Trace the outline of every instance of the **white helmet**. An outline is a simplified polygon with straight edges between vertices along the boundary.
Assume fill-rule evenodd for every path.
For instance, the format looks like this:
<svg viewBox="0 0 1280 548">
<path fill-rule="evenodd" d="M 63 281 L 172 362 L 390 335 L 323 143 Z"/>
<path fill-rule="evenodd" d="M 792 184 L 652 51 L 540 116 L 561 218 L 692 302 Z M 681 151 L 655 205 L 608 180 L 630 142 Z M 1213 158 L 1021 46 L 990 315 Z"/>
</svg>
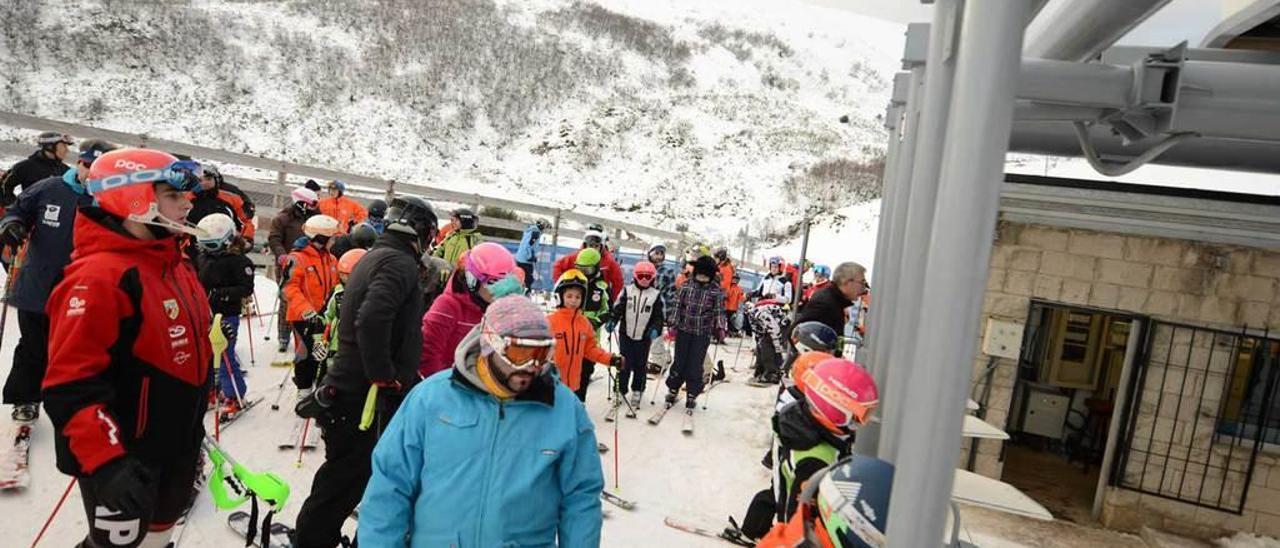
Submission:
<svg viewBox="0 0 1280 548">
<path fill-rule="evenodd" d="M 334 218 L 330 216 L 322 214 L 314 215 L 307 219 L 303 226 L 303 231 L 306 236 L 310 238 L 315 238 L 316 236 L 333 237 L 338 233 L 338 221 Z"/>
<path fill-rule="evenodd" d="M 297 187 L 291 193 L 291 198 L 296 203 L 303 203 L 314 208 L 318 203 L 318 197 L 316 193 L 310 189 L 303 187 Z"/>
<path fill-rule="evenodd" d="M 201 250 L 208 251 L 217 251 L 225 248 L 235 236 L 236 229 L 234 221 L 228 215 L 220 213 L 215 213 L 204 216 L 197 224 L 197 229 L 201 233 L 196 240 Z"/>
</svg>

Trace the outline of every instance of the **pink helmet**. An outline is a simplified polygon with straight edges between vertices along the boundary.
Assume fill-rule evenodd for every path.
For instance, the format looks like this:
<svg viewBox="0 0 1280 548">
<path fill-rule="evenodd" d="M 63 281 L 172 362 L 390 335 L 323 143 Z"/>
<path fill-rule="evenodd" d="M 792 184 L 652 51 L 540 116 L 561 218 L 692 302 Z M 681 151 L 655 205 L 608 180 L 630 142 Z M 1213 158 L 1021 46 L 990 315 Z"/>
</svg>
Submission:
<svg viewBox="0 0 1280 548">
<path fill-rule="evenodd" d="M 291 193 L 291 199 L 296 203 L 303 203 L 311 207 L 317 206 L 318 202 L 318 197 L 316 193 L 310 189 L 303 187 L 297 187 Z"/>
<path fill-rule="evenodd" d="M 633 279 L 639 281 L 643 279 L 646 283 L 645 287 L 652 283 L 656 275 L 656 268 L 651 262 L 641 260 L 635 266 L 633 272 Z"/>
<path fill-rule="evenodd" d="M 803 389 L 811 415 L 828 430 L 839 435 L 847 434 L 870 420 L 870 414 L 878 404 L 878 391 L 871 375 L 857 363 L 841 358 L 832 358 L 821 361 L 803 374 Z"/>
<path fill-rule="evenodd" d="M 469 251 L 460 259 L 467 276 L 471 286 L 485 285 L 503 279 L 518 269 L 513 255 L 502 246 L 491 242 L 486 242 L 477 245 Z"/>
</svg>

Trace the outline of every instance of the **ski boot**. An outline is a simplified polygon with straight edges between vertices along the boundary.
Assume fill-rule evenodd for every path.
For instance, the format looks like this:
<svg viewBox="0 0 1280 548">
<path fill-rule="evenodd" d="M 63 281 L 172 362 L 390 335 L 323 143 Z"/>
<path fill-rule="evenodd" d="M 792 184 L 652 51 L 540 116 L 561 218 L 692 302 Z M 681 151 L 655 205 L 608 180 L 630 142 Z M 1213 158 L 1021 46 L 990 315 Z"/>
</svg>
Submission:
<svg viewBox="0 0 1280 548">
<path fill-rule="evenodd" d="M 36 421 L 39 417 L 39 403 L 21 403 L 14 405 L 11 414 L 11 418 L 14 422 L 27 423 Z"/>
<path fill-rule="evenodd" d="M 639 410 L 641 402 L 641 398 L 642 394 L 638 391 L 633 391 L 630 395 L 630 404 L 633 410 Z"/>
<path fill-rule="evenodd" d="M 664 399 L 666 409 L 674 406 L 678 397 L 678 389 L 673 389 L 668 392 Z"/>
</svg>

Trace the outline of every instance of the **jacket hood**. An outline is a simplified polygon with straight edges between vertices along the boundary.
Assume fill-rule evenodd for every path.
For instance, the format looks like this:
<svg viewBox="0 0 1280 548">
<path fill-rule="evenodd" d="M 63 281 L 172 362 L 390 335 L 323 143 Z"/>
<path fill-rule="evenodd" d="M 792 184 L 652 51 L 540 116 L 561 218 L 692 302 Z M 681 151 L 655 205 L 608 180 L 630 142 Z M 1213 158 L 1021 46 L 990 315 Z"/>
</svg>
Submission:
<svg viewBox="0 0 1280 548">
<path fill-rule="evenodd" d="M 453 380 L 460 383 L 469 388 L 485 394 L 489 394 L 480 378 L 477 368 L 477 359 L 480 353 L 480 325 L 476 325 L 464 337 L 455 350 L 454 362 L 452 376 Z M 544 374 L 536 377 L 527 390 L 516 395 L 514 401 L 528 401 L 540 403 L 550 406 L 554 406 L 555 385 L 558 381 L 554 375 L 555 367 L 549 364 L 544 369 Z"/>
<path fill-rule="evenodd" d="M 65 184 L 75 192 L 80 195 L 85 195 L 86 191 L 82 184 L 77 180 L 77 170 L 74 168 L 68 170 L 63 174 L 62 179 L 63 183 Z"/>
<path fill-rule="evenodd" d="M 778 434 L 779 441 L 786 447 L 798 450 L 804 450 L 824 442 L 839 448 L 845 446 L 847 442 L 832 434 L 814 420 L 807 411 L 807 404 L 802 398 L 784 407 L 777 414 L 775 427 Z"/>
<path fill-rule="evenodd" d="M 83 207 L 77 212 L 73 239 L 74 243 L 73 260 L 95 253 L 109 252 L 127 254 L 139 264 L 151 262 L 167 266 L 176 264 L 182 259 L 176 238 L 170 237 L 153 240 L 143 240 L 130 235 L 124 228 L 119 220 L 97 207 Z"/>
</svg>

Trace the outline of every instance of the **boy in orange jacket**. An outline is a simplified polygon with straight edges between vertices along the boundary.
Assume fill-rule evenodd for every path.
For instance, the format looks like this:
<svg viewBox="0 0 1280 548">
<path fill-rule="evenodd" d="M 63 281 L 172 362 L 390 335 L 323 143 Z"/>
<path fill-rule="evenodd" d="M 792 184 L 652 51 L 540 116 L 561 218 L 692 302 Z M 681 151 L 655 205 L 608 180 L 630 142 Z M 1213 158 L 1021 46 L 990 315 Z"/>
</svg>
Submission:
<svg viewBox="0 0 1280 548">
<path fill-rule="evenodd" d="M 594 332 L 589 321 L 580 311 L 587 289 L 587 277 L 576 269 L 570 269 L 561 275 L 555 286 L 557 309 L 547 316 L 555 342 L 555 360 L 562 382 L 573 391 L 584 403 L 594 366 L 590 362 L 617 367 L 622 365 L 622 356 L 611 354 L 597 345 Z"/>
</svg>

